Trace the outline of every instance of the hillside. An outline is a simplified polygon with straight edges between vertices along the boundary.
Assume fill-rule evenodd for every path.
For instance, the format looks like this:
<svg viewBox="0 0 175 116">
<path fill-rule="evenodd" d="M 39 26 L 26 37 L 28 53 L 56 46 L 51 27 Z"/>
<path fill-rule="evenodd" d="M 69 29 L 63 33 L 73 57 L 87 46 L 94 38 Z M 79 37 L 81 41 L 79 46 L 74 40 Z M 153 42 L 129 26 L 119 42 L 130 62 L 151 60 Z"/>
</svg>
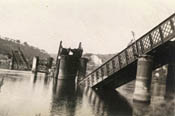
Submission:
<svg viewBox="0 0 175 116">
<path fill-rule="evenodd" d="M 49 57 L 49 54 L 47 53 L 43 50 L 33 46 L 29 45 L 27 42 L 21 43 L 20 40 L 16 40 L 5 37 L 0 37 L 0 54 L 11 56 L 11 51 L 14 50 L 18 50 L 18 48 L 20 48 L 24 54 L 26 58 L 29 62 L 31 62 L 34 56 L 39 56 L 41 58 L 45 58 Z"/>
<path fill-rule="evenodd" d="M 111 58 L 116 54 L 99 54 L 87 53 L 82 56 L 86 58 L 89 60 L 87 66 L 87 73 L 88 73 L 95 69 Z"/>
</svg>

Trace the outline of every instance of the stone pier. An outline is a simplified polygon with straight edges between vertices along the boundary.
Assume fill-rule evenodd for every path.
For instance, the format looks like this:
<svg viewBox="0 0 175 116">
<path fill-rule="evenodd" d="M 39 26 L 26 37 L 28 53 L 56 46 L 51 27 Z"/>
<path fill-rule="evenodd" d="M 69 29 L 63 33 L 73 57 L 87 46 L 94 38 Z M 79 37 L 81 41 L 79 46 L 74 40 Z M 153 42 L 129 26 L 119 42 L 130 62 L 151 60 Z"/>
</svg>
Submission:
<svg viewBox="0 0 175 116">
<path fill-rule="evenodd" d="M 152 72 L 153 60 L 152 56 L 147 55 L 143 55 L 138 59 L 137 66 L 137 72 L 136 76 L 135 89 L 134 93 L 133 98 L 134 101 L 147 102 L 151 101 L 150 100 L 150 90 L 151 82 Z"/>
<path fill-rule="evenodd" d="M 75 77 L 77 76 L 79 61 L 79 59 L 78 58 L 73 56 L 74 55 L 61 55 L 59 67 L 59 73 L 57 77 L 59 78 L 57 79 L 66 80 L 74 80 L 75 82 Z"/>
<path fill-rule="evenodd" d="M 164 101 L 164 100 L 166 93 L 166 83 L 168 71 L 168 65 L 164 65 L 162 66 L 157 68 L 152 72 L 152 76 L 151 89 L 152 90 L 151 95 L 151 103 L 154 102 L 160 102 Z"/>
</svg>

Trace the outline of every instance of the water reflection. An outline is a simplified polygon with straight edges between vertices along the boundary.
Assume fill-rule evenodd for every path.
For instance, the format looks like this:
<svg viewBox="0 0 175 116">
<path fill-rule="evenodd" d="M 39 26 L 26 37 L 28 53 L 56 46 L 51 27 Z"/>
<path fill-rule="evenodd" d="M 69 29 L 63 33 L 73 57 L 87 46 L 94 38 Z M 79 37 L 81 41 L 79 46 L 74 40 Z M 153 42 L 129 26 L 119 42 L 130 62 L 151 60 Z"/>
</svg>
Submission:
<svg viewBox="0 0 175 116">
<path fill-rule="evenodd" d="M 77 95 L 75 86 L 75 82 L 71 80 L 56 80 L 58 81 L 54 81 L 53 84 L 52 102 L 51 105 L 51 116 L 60 115 L 70 116 L 74 116 L 75 114 L 77 99 Z"/>
<path fill-rule="evenodd" d="M 28 72 L 22 72 L 24 73 L 19 72 L 16 75 L 16 71 L 10 71 L 9 73 L 6 71 L 3 72 L 0 72 L 1 73 L 0 78 L 0 82 L 3 77 L 4 77 L 3 85 L 1 89 L 0 98 L 0 116 L 35 116 L 35 114 L 37 114 L 41 113 L 41 116 L 45 115 L 48 116 L 50 101 L 51 92 L 49 91 L 52 89 L 45 89 L 43 83 L 43 76 L 42 74 L 36 75 L 38 76 L 36 80 L 35 78 L 35 85 L 33 82 L 33 78 L 34 79 L 32 74 Z"/>
<path fill-rule="evenodd" d="M 146 116 L 148 114 L 149 108 L 150 108 L 148 103 L 134 102 L 133 103 L 133 115 L 131 116 Z"/>
<path fill-rule="evenodd" d="M 33 84 L 37 83 L 38 80 L 40 82 L 44 80 L 44 85 L 48 85 L 49 84 L 51 79 L 48 75 L 49 74 L 44 73 L 40 73 L 34 74 L 32 72 L 31 77 L 31 78 L 33 82 Z"/>
<path fill-rule="evenodd" d="M 32 74 L 31 76 L 31 80 L 32 78 L 34 85 L 36 83 L 37 79 L 37 75 L 36 74 Z"/>
<path fill-rule="evenodd" d="M 49 81 L 50 79 L 48 74 L 45 74 L 44 79 L 44 85 L 46 85 L 46 87 L 49 83 Z"/>
<path fill-rule="evenodd" d="M 52 95 L 51 112 L 50 110 L 51 116 L 59 115 L 62 116 L 131 116 L 132 114 L 132 108 L 125 98 L 119 94 L 119 93 L 114 90 L 109 90 L 107 89 L 98 91 L 94 91 L 90 88 L 88 88 L 76 87 L 75 83 L 72 81 L 57 80 L 53 81 L 53 91 Z"/>
<path fill-rule="evenodd" d="M 124 98 L 121 91 L 121 94 L 114 90 L 105 89 L 96 91 L 94 91 L 90 88 L 79 87 L 75 85 L 74 81 L 70 81 L 56 80 L 47 75 L 42 74 L 38 73 L 37 77 L 27 72 L 25 73 L 20 73 L 16 74 L 16 72 L 12 73 L 12 71 L 7 74 L 7 70 L 5 73 L 0 72 L 0 81 L 1 85 L 0 102 L 0 116 L 34 116 L 37 114 L 41 116 L 174 116 L 175 112 L 174 110 L 175 106 L 175 102 L 174 98 L 169 99 L 162 99 L 162 102 L 154 102 L 159 101 L 161 96 L 165 96 L 165 86 L 162 86 L 162 81 L 154 81 L 155 86 L 153 87 L 152 94 L 153 100 L 152 98 L 151 104 L 144 104 L 135 102 L 131 102 L 132 100 L 132 95 L 133 95 L 131 91 L 133 87 L 129 86 L 125 90 L 127 93 Z M 158 98 L 159 100 L 155 100 Z"/>
<path fill-rule="evenodd" d="M 117 91 L 109 89 L 104 89 L 96 91 L 94 91 L 88 88 L 85 93 L 88 93 L 86 94 L 89 98 L 89 102 L 91 105 L 94 113 L 99 116 L 131 116 L 132 114 L 132 108 L 131 106 L 124 97 L 120 95 Z"/>
<path fill-rule="evenodd" d="M 4 82 L 4 76 L 0 81 L 0 93 L 1 91 L 1 87 L 3 86 Z"/>
<path fill-rule="evenodd" d="M 136 102 L 133 103 L 133 116 L 174 116 L 175 114 L 175 101 L 173 100 L 164 100 L 164 102 L 153 102 L 150 104 L 148 104 Z"/>
</svg>

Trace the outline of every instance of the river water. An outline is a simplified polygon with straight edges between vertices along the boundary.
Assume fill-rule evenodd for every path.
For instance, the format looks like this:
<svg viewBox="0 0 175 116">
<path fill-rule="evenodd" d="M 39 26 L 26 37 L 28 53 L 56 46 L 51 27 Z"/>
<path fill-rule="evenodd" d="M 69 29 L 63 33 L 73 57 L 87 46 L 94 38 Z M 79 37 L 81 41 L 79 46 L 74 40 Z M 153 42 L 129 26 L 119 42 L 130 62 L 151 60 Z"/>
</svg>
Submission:
<svg viewBox="0 0 175 116">
<path fill-rule="evenodd" d="M 89 88 L 80 87 L 69 81 L 53 81 L 53 78 L 48 77 L 43 74 L 38 74 L 36 78 L 30 72 L 18 71 L 0 70 L 0 116 L 174 116 L 175 112 L 175 103 L 174 94 L 168 99 L 158 100 L 158 102 L 151 102 L 151 104 L 135 103 L 132 102 L 133 87 L 132 83 L 127 86 L 119 88 L 118 91 L 112 90 L 103 90 L 95 92 Z"/>
</svg>

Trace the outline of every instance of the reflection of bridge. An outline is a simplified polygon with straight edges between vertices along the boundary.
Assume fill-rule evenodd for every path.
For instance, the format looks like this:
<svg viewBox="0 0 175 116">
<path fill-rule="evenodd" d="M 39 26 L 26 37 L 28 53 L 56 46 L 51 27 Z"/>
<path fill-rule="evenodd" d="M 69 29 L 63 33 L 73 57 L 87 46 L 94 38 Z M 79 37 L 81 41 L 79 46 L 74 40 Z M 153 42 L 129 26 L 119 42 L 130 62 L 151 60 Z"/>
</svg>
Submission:
<svg viewBox="0 0 175 116">
<path fill-rule="evenodd" d="M 168 63 L 166 62 L 172 60 L 171 53 L 168 52 L 172 52 L 172 42 L 170 42 L 175 36 L 175 14 L 171 15 L 171 16 L 161 23 L 144 35 L 130 45 L 122 51 L 113 57 L 96 69 L 86 76 L 80 83 L 80 84 L 84 84 L 93 88 L 99 88 L 103 87 L 116 88 L 136 78 L 136 69 L 137 65 L 136 64 L 138 59 L 137 55 L 141 56 L 142 55 L 150 55 L 154 57 L 153 62 L 154 60 L 154 68 Z"/>
</svg>

